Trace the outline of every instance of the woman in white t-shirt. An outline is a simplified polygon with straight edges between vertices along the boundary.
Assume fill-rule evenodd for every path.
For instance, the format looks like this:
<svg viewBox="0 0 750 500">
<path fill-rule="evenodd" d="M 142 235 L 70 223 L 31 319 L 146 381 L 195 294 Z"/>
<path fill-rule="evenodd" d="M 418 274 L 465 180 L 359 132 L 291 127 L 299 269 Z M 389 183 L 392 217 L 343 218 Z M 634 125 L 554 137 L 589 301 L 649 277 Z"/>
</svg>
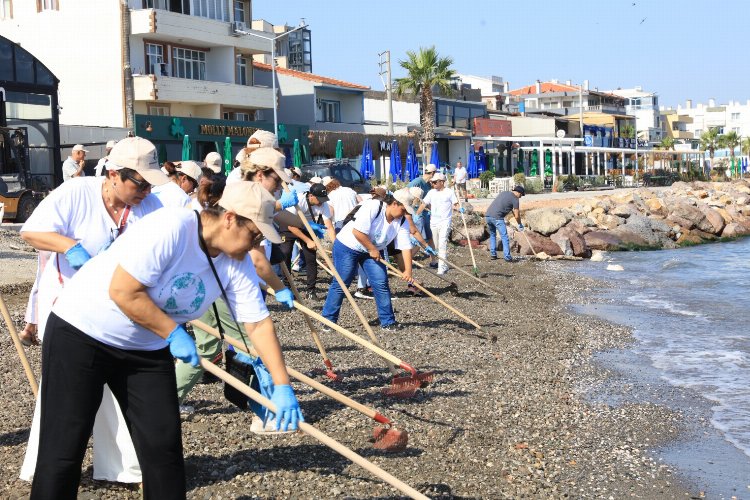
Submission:
<svg viewBox="0 0 750 500">
<path fill-rule="evenodd" d="M 423 198 L 422 203 L 416 213 L 420 216 L 426 206 L 430 206 L 430 227 L 438 254 L 441 258 L 438 267 L 438 274 L 442 275 L 447 273 L 448 267 L 446 263 L 448 239 L 451 228 L 453 209 L 455 208 L 462 212 L 465 210 L 461 207 L 454 191 L 445 187 L 445 175 L 437 172 L 430 181 L 432 187 Z"/>
<path fill-rule="evenodd" d="M 362 202 L 362 198 L 352 189 L 341 185 L 339 181 L 335 178 L 326 176 L 321 180 L 328 193 L 329 203 L 333 210 L 332 216 L 334 223 L 334 229 L 337 234 L 343 226 L 343 222 L 346 217 L 357 204 Z"/>
<path fill-rule="evenodd" d="M 75 273 L 91 258 L 106 248 L 137 221 L 163 205 L 150 193 L 151 185 L 167 182 L 167 177 L 159 169 L 154 145 L 145 139 L 131 138 L 119 142 L 110 153 L 106 177 L 89 177 L 72 179 L 51 192 L 35 210 L 20 232 L 24 240 L 40 251 L 48 251 L 53 254 L 39 274 L 36 309 L 38 337 L 44 342 L 47 319 L 55 301 Z M 94 429 L 94 479 L 122 482 L 141 482 L 141 472 L 120 408 L 115 403 L 108 388 L 105 389 Z M 26 453 L 20 476 L 22 480 L 29 480 L 33 477 L 37 458 L 39 423 L 42 409 L 38 398 Z"/>
<path fill-rule="evenodd" d="M 143 469 L 144 498 L 185 499 L 186 483 L 173 358 L 198 365 L 199 360 L 194 341 L 181 324 L 201 316 L 219 296 L 225 296 L 237 320 L 243 323 L 247 334 L 275 382 L 272 400 L 278 411 L 277 425 L 284 423 L 284 430 L 297 428 L 302 416 L 291 386 L 275 330 L 258 287 L 258 280 L 248 252 L 263 235 L 273 243 L 281 240 L 272 223 L 274 198 L 257 183 L 239 182 L 226 187 L 217 207 L 205 208 L 200 214 L 181 208 L 164 208 L 146 217 L 116 241 L 109 250 L 95 257 L 72 278 L 53 308 L 43 349 L 42 423 L 39 456 L 30 498 L 75 498 L 84 453 L 103 385 L 109 384 L 128 421 Z"/>
<path fill-rule="evenodd" d="M 374 199 L 363 202 L 352 220 L 346 223 L 337 236 L 333 246 L 333 258 L 336 269 L 345 284 L 349 286 L 357 272 L 357 266 L 361 265 L 365 271 L 374 295 L 381 327 L 387 331 L 395 331 L 398 327 L 391 304 L 391 296 L 385 266 L 379 261 L 385 248 L 393 240 L 397 249 L 410 251 L 403 252 L 404 260 L 403 280 L 412 282 L 411 244 L 409 226 L 405 218 L 405 213 L 413 213 L 413 197 L 407 187 L 387 196 L 383 201 Z M 332 279 L 323 309 L 322 315 L 333 322 L 337 322 L 344 294 L 337 280 Z"/>
</svg>

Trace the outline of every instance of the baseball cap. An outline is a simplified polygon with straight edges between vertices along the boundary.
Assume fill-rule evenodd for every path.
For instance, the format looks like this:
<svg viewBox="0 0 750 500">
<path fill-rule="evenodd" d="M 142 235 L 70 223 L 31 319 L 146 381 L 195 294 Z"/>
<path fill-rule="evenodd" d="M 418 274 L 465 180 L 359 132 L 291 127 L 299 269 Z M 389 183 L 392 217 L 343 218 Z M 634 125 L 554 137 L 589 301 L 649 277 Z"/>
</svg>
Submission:
<svg viewBox="0 0 750 500">
<path fill-rule="evenodd" d="M 76 144 L 72 149 L 72 151 L 82 151 L 87 153 L 90 151 L 85 149 L 84 150 L 84 146 L 80 144 Z"/>
<path fill-rule="evenodd" d="M 432 177 L 431 181 L 433 182 L 438 181 L 445 181 L 446 179 L 445 175 L 441 173 L 437 173 Z"/>
<path fill-rule="evenodd" d="M 110 149 L 114 147 L 117 141 L 113 140 L 109 140 L 106 144 L 105 149 Z"/>
<path fill-rule="evenodd" d="M 300 168 L 298 167 L 292 167 L 290 170 L 295 174 L 300 177 L 302 176 L 302 172 Z"/>
<path fill-rule="evenodd" d="M 428 164 L 425 168 L 425 173 L 429 173 L 434 172 L 437 170 L 436 166 L 433 164 Z"/>
<path fill-rule="evenodd" d="M 324 186 L 328 186 L 326 185 L 330 184 L 333 179 L 331 176 L 326 176 L 322 178 L 322 185 Z"/>
<path fill-rule="evenodd" d="M 209 152 L 206 156 L 204 161 L 207 167 L 211 169 L 215 173 L 219 173 L 221 172 L 223 160 L 220 154 L 216 152 Z"/>
<path fill-rule="evenodd" d="M 278 141 L 277 136 L 273 133 L 269 131 L 258 129 L 250 136 L 247 142 L 247 147 L 263 147 L 278 148 Z"/>
<path fill-rule="evenodd" d="M 234 161 L 241 162 L 249 156 L 249 152 L 246 148 L 242 148 L 237 154 Z"/>
<path fill-rule="evenodd" d="M 416 186 L 409 187 L 409 189 L 412 196 L 416 199 L 421 199 L 423 195 L 424 194 L 422 189 Z"/>
<path fill-rule="evenodd" d="M 413 214 L 414 212 L 413 204 L 414 200 L 414 197 L 411 193 L 409 188 L 403 188 L 398 190 L 393 193 L 393 198 L 405 206 L 406 209 L 409 214 Z"/>
<path fill-rule="evenodd" d="M 325 202 L 329 200 L 328 193 L 323 184 L 318 183 L 312 185 L 309 191 L 309 193 L 317 198 L 321 202 Z"/>
<path fill-rule="evenodd" d="M 200 166 L 197 162 L 193 161 L 182 161 L 176 168 L 177 171 L 186 175 L 192 179 L 196 182 L 199 182 L 202 176 L 202 171 Z"/>
<path fill-rule="evenodd" d="M 115 145 L 109 155 L 109 159 L 107 165 L 108 170 L 119 170 L 123 168 L 128 168 L 137 172 L 147 181 L 153 185 L 161 185 L 166 183 L 170 180 L 167 175 L 163 173 L 159 166 L 157 150 L 153 144 L 146 139 L 139 137 L 130 137 L 121 140 Z"/>
<path fill-rule="evenodd" d="M 285 156 L 274 148 L 270 147 L 261 147 L 255 150 L 248 156 L 248 161 L 256 165 L 270 167 L 285 183 L 291 183 L 292 181 L 291 177 L 285 172 Z"/>
<path fill-rule="evenodd" d="M 218 205 L 227 210 L 249 219 L 256 225 L 268 241 L 276 244 L 281 243 L 281 239 L 273 223 L 273 217 L 276 201 L 274 197 L 258 183 L 247 181 L 240 181 L 231 184 L 227 184 L 219 201 Z"/>
<path fill-rule="evenodd" d="M 524 186 L 518 185 L 513 188 L 513 191 L 520 193 L 523 197 L 525 194 L 525 188 L 523 187 Z"/>
<path fill-rule="evenodd" d="M 308 181 L 312 184 L 320 184 L 322 181 L 322 179 L 318 176 L 314 176 Z"/>
</svg>

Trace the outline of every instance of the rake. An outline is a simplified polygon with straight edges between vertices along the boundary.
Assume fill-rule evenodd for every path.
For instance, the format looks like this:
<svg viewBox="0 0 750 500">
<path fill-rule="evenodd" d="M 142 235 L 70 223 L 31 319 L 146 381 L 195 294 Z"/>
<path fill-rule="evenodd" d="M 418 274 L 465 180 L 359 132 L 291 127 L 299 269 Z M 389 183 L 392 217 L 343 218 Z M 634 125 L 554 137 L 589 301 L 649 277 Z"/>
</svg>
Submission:
<svg viewBox="0 0 750 500">
<path fill-rule="evenodd" d="M 412 260 L 412 265 L 431 274 L 449 284 L 448 290 L 451 295 L 455 296 L 459 295 L 458 285 L 454 282 L 435 272 L 418 262 Z"/>
<path fill-rule="evenodd" d="M 469 249 L 473 267 L 473 272 L 478 279 L 479 275 L 480 277 L 474 254 L 473 249 L 469 235 L 468 229 L 464 213 L 462 210 L 460 214 L 467 240 L 467 245 Z M 460 197 L 458 192 L 455 193 L 460 201 Z"/>
<path fill-rule="evenodd" d="M 2 295 L 0 295 L 0 311 L 6 323 L 13 342 L 15 346 L 26 375 L 34 395 L 36 398 L 38 391 L 38 385 L 18 335 Z"/>
</svg>

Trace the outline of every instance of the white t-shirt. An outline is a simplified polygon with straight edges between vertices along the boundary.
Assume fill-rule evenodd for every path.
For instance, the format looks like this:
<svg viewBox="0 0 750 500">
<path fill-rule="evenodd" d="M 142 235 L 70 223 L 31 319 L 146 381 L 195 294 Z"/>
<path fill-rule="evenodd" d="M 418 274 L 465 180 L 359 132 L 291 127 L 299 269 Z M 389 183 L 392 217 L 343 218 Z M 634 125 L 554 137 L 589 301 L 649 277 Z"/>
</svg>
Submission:
<svg viewBox="0 0 750 500">
<path fill-rule="evenodd" d="M 317 222 L 319 215 L 322 215 L 323 220 L 331 220 L 331 215 L 328 203 L 323 203 L 319 205 L 313 206 L 309 210 L 309 207 L 306 194 L 299 197 L 298 206 L 306 217 L 311 222 Z M 286 210 L 296 215 L 297 213 L 295 207 L 288 207 Z M 311 219 L 311 211 L 313 217 Z"/>
<path fill-rule="evenodd" d="M 77 177 L 84 177 L 85 175 L 83 169 L 78 176 L 74 177 L 73 176 L 77 171 L 79 167 L 78 163 L 73 160 L 72 157 L 68 157 L 63 163 L 62 168 L 63 182 L 68 181 Z"/>
<path fill-rule="evenodd" d="M 367 253 L 367 249 L 359 243 L 353 233 L 354 229 L 366 234 L 378 250 L 384 250 L 389 243 L 395 239 L 395 247 L 400 250 L 408 250 L 412 248 L 409 231 L 409 223 L 399 217 L 388 223 L 386 219 L 386 204 L 378 200 L 369 200 L 362 203 L 353 220 L 347 223 L 338 234 L 337 240 L 352 250 Z M 377 210 L 382 203 L 382 208 L 379 215 Z"/>
<path fill-rule="evenodd" d="M 54 232 L 79 241 L 90 255 L 95 256 L 118 236 L 125 210 L 121 211 L 121 220 L 116 224 L 107 212 L 102 196 L 102 185 L 105 181 L 105 177 L 87 177 L 85 178 L 74 178 L 55 189 L 43 200 L 23 226 L 20 232 Z M 42 337 L 48 316 L 54 301 L 76 271 L 70 267 L 64 254 L 52 253 L 43 270 L 39 279 L 38 302 L 38 326 L 40 339 Z M 124 231 L 144 216 L 162 207 L 161 202 L 154 195 L 147 195 L 139 205 L 131 207 L 125 222 Z M 61 276 L 63 282 L 62 286 L 59 280 Z"/>
<path fill-rule="evenodd" d="M 53 312 L 91 337 L 108 345 L 127 350 L 157 350 L 167 346 L 166 341 L 151 331 L 130 320 L 109 297 L 109 288 L 114 271 L 118 265 L 146 287 L 146 292 L 154 303 L 178 324 L 199 318 L 222 295 L 206 257 L 199 245 L 197 216 L 192 210 L 176 208 L 164 208 L 146 217 L 115 242 L 110 249 L 88 262 L 70 281 L 53 307 Z M 239 322 L 255 323 L 264 319 L 269 315 L 258 285 L 258 278 L 248 253 L 242 261 L 235 260 L 224 253 L 212 259 L 218 275 L 225 288 L 231 307 Z"/>
<path fill-rule="evenodd" d="M 182 208 L 191 206 L 191 197 L 185 193 L 183 189 L 173 182 L 170 181 L 162 185 L 153 187 L 151 192 L 159 199 L 164 207 Z"/>
<path fill-rule="evenodd" d="M 454 204 L 458 203 L 458 199 L 452 189 L 445 188 L 441 190 L 432 189 L 427 193 L 423 199 L 423 204 L 430 206 L 430 223 L 435 224 L 443 222 L 447 220 L 451 220 L 453 208 Z"/>
<path fill-rule="evenodd" d="M 333 214 L 334 222 L 338 223 L 344 220 L 344 219 L 357 204 L 357 195 L 355 191 L 347 187 L 342 186 L 329 193 L 329 202 L 333 207 L 334 211 Z"/>
<path fill-rule="evenodd" d="M 468 175 L 465 167 L 460 167 L 462 168 L 456 168 L 454 174 L 454 182 L 458 184 L 461 183 L 466 183 Z"/>
</svg>

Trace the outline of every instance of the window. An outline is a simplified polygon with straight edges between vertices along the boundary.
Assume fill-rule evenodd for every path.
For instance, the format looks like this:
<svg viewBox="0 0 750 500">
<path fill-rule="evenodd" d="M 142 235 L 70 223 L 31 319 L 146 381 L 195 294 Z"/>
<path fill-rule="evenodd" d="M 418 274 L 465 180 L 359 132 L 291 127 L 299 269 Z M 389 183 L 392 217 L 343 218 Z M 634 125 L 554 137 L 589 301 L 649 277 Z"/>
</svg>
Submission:
<svg viewBox="0 0 750 500">
<path fill-rule="evenodd" d="M 332 122 L 339 123 L 341 122 L 340 111 L 340 101 L 321 100 L 322 120 L 324 122 Z"/>
<path fill-rule="evenodd" d="M 170 110 L 169 106 L 163 105 L 148 105 L 148 114 L 155 116 L 170 116 Z"/>
<path fill-rule="evenodd" d="M 205 61 L 206 53 L 202 51 L 174 47 L 172 55 L 172 76 L 180 78 L 185 78 L 199 80 L 206 80 L 206 65 Z"/>
<path fill-rule="evenodd" d="M 701 129 L 697 129 L 694 131 L 694 135 L 696 138 L 700 138 L 702 134 L 702 130 Z"/>
<path fill-rule="evenodd" d="M 291 69 L 304 72 L 312 72 L 311 57 L 311 35 L 310 30 L 303 30 L 291 33 L 288 36 L 287 48 L 288 52 L 288 67 Z"/>
<path fill-rule="evenodd" d="M 445 104 L 437 104 L 436 109 L 437 107 L 436 120 L 438 126 L 443 126 L 452 127 L 453 121 L 453 107 L 449 105 Z"/>
<path fill-rule="evenodd" d="M 235 80 L 236 84 L 241 85 L 249 85 L 247 75 L 248 75 L 247 68 L 247 58 L 237 55 L 236 58 L 236 71 Z"/>
<path fill-rule="evenodd" d="M 235 115 L 234 119 L 238 121 L 250 121 L 250 114 L 246 112 L 237 112 L 233 115 Z"/>
<path fill-rule="evenodd" d="M 13 15 L 12 6 L 12 0 L 0 0 L 0 20 L 12 19 Z"/>
<path fill-rule="evenodd" d="M 48 10 L 59 10 L 58 0 L 36 0 L 37 8 L 37 12 Z"/>
<path fill-rule="evenodd" d="M 191 4 L 192 8 L 191 8 L 193 15 L 210 19 L 229 22 L 229 17 L 228 8 L 226 0 L 192 0 Z"/>
<path fill-rule="evenodd" d="M 159 44 L 146 43 L 146 56 L 147 74 L 154 75 L 168 76 L 168 72 L 166 66 L 164 58 L 164 47 Z"/>
<path fill-rule="evenodd" d="M 462 106 L 454 106 L 454 123 L 453 128 L 459 128 L 468 129 L 469 127 L 470 108 Z"/>
<path fill-rule="evenodd" d="M 732 130 L 734 132 L 737 134 L 740 134 L 740 127 L 733 127 Z"/>
<path fill-rule="evenodd" d="M 740 113 L 738 112 L 734 113 L 731 113 L 731 119 L 734 120 L 739 120 L 740 118 Z"/>
<path fill-rule="evenodd" d="M 244 1 L 242 0 L 234 0 L 234 22 L 245 22 L 245 18 Z"/>
</svg>

